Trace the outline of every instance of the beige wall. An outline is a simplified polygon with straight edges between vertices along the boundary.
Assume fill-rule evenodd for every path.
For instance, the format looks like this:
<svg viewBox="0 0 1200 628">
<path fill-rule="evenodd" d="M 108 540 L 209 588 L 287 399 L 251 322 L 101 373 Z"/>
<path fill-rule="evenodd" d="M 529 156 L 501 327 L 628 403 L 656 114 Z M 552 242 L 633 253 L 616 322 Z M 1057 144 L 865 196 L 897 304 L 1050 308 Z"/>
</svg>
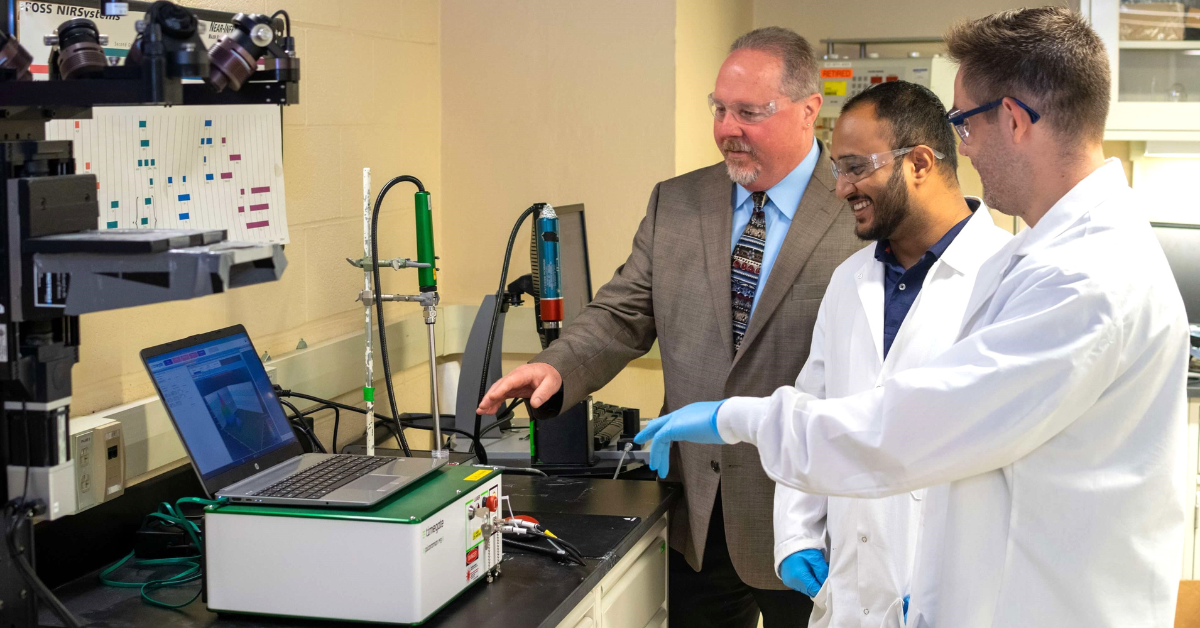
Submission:
<svg viewBox="0 0 1200 628">
<path fill-rule="evenodd" d="M 791 28 L 808 39 L 820 53 L 825 51 L 819 39 L 902 37 L 940 37 L 949 26 L 959 20 L 981 17 L 1001 10 L 1025 7 L 1031 3 L 1018 0 L 971 0 L 967 2 L 952 0 L 859 0 L 853 3 L 834 0 L 754 0 L 754 27 L 774 25 Z M 904 53 L 913 46 L 902 46 L 894 48 L 881 47 L 877 49 L 884 55 Z M 1044 0 L 1032 4 L 1053 4 L 1077 7 L 1078 2 L 1070 0 Z M 838 47 L 838 54 L 857 56 L 857 46 Z"/>
<path fill-rule="evenodd" d="M 282 8 L 289 10 L 302 64 L 301 104 L 284 110 L 284 159 L 291 244 L 285 247 L 289 265 L 281 281 L 206 298 L 85 315 L 81 321 L 81 360 L 74 370 L 74 417 L 154 394 L 137 356 L 140 348 L 236 323 L 245 324 L 258 348 L 276 355 L 292 350 L 301 338 L 313 343 L 362 329 L 361 306 L 354 302 L 363 275 L 343 260 L 361 254 L 361 167 L 373 167 L 376 190 L 386 178 L 402 173 L 417 175 L 433 191 L 436 204 L 441 192 L 439 32 L 438 0 L 338 0 L 205 0 L 190 5 L 230 11 L 264 12 Z M 390 193 L 381 224 L 381 254 L 415 256 L 410 186 Z M 384 284 L 387 289 L 416 291 L 415 273 L 409 271 Z M 389 320 L 412 312 L 410 305 L 391 305 Z M 422 386 L 404 387 L 398 393 L 420 393 Z"/>
<path fill-rule="evenodd" d="M 460 0 L 442 3 L 443 162 L 444 186 L 441 279 L 446 302 L 478 304 L 484 294 L 496 291 L 506 240 L 519 213 L 534 202 L 557 204 L 585 203 L 593 286 L 602 286 L 625 258 L 654 184 L 674 174 L 674 3 L 665 1 L 617 0 L 583 2 Z M 521 231 L 511 265 L 510 280 L 529 271 L 528 221 Z"/>
<path fill-rule="evenodd" d="M 753 0 L 687 0 L 676 2 L 675 51 L 675 174 L 682 174 L 721 161 L 722 157 L 712 135 L 712 118 L 707 106 L 706 96 L 713 91 L 716 75 L 732 43 L 737 37 L 753 28 Z"/>
</svg>

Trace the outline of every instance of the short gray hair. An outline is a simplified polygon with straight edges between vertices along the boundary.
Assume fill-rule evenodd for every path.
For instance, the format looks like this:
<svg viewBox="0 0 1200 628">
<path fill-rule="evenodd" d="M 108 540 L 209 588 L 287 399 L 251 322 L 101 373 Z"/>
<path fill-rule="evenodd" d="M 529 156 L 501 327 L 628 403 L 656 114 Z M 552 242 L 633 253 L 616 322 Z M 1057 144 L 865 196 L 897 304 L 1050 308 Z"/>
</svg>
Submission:
<svg viewBox="0 0 1200 628">
<path fill-rule="evenodd" d="M 805 38 L 789 29 L 774 26 L 756 29 L 741 36 L 730 46 L 730 53 L 742 49 L 756 50 L 776 55 L 783 63 L 783 74 L 780 88 L 782 92 L 794 101 L 802 99 L 818 92 L 818 71 L 814 53 L 811 46 Z"/>
</svg>

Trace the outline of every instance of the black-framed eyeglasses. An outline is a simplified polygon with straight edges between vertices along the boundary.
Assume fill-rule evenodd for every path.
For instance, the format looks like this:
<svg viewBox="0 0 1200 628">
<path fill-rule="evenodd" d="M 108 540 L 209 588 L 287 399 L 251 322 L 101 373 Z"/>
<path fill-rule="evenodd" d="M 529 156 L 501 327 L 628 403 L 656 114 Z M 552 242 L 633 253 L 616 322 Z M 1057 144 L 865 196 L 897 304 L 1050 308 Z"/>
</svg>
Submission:
<svg viewBox="0 0 1200 628">
<path fill-rule="evenodd" d="M 970 133 L 969 126 L 969 118 L 978 114 L 986 112 L 998 107 L 1003 103 L 1004 97 L 965 112 L 958 109 L 951 110 L 947 115 L 948 120 L 964 143 L 968 141 Z M 1032 124 L 1036 124 L 1041 116 L 1030 107 L 1016 98 L 1011 99 L 1028 113 Z"/>
</svg>

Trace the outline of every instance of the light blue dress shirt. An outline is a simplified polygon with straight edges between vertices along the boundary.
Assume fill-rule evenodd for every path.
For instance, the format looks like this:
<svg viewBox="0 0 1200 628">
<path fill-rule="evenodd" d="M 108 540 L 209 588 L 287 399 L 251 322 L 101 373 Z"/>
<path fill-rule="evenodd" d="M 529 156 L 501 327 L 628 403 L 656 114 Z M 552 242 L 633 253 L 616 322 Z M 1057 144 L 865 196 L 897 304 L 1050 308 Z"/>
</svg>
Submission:
<svg viewBox="0 0 1200 628">
<path fill-rule="evenodd" d="M 815 139 L 807 156 L 783 179 L 773 187 L 767 190 L 768 201 L 764 207 L 766 226 L 766 238 L 758 286 L 750 315 L 757 306 L 766 285 L 770 273 L 786 236 L 804 192 L 814 172 L 820 151 Z M 753 209 L 752 193 L 736 183 L 733 188 L 732 199 L 733 215 L 731 241 L 731 255 L 750 220 Z"/>
</svg>

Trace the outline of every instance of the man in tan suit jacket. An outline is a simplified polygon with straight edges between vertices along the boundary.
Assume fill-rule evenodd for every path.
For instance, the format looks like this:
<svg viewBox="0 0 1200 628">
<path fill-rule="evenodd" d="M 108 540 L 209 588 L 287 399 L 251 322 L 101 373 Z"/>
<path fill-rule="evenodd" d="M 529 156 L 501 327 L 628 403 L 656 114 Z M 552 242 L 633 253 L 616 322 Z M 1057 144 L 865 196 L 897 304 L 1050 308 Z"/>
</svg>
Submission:
<svg viewBox="0 0 1200 628">
<path fill-rule="evenodd" d="M 558 340 L 536 358 L 498 381 L 481 403 L 480 413 L 494 413 L 505 398 L 529 397 L 537 417 L 552 417 L 608 383 L 626 364 L 659 343 L 665 383 L 663 414 L 694 402 L 739 395 L 764 396 L 792 382 L 805 363 L 818 308 L 833 270 L 862 244 L 855 238 L 853 213 L 836 195 L 827 149 L 813 137 L 813 124 L 821 105 L 814 54 L 805 39 L 786 29 L 764 28 L 740 37 L 721 69 L 710 102 L 714 115 L 714 135 L 726 161 L 657 184 L 651 196 L 647 213 L 634 238 L 632 254 Z M 762 471 L 755 447 L 687 444 L 672 451 L 672 464 L 686 496 L 671 513 L 670 625 L 753 627 L 761 610 L 766 628 L 803 625 L 812 607 L 809 598 L 784 586 L 773 569 L 772 509 L 775 485 Z"/>
</svg>

